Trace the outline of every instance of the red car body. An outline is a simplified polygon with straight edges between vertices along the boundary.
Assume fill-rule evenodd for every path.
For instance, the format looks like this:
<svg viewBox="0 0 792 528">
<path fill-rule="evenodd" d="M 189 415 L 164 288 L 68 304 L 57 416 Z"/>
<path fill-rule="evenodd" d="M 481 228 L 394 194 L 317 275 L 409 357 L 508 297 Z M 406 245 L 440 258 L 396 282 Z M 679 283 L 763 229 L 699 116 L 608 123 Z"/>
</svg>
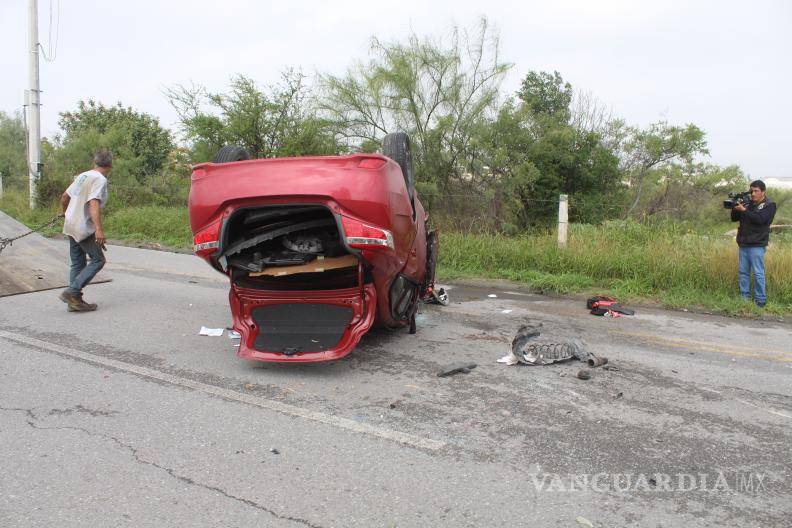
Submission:
<svg viewBox="0 0 792 528">
<path fill-rule="evenodd" d="M 378 154 L 360 154 L 347 156 L 280 158 L 198 164 L 193 169 L 189 199 L 189 212 L 196 253 L 231 279 L 229 297 L 234 329 L 242 335 L 237 356 L 248 360 L 290 362 L 312 362 L 339 359 L 350 352 L 375 322 L 388 327 L 414 326 L 417 302 L 432 292 L 437 242 L 434 233 L 427 244 L 427 214 L 403 173 L 400 163 Z M 325 262 L 342 267 L 323 269 Z"/>
</svg>

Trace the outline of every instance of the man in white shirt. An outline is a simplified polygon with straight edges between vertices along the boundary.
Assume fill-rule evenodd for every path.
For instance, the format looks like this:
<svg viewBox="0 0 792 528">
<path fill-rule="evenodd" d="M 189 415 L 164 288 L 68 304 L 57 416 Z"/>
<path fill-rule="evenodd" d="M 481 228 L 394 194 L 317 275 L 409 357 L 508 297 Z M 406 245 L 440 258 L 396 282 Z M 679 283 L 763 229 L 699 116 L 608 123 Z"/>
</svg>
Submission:
<svg viewBox="0 0 792 528">
<path fill-rule="evenodd" d="M 84 302 L 81 291 L 104 266 L 105 237 L 101 221 L 101 210 L 107 203 L 107 177 L 112 167 L 112 155 L 109 150 L 103 149 L 94 154 L 94 168 L 78 175 L 63 194 L 60 201 L 65 218 L 63 232 L 69 238 L 71 263 L 69 281 L 69 285 L 60 295 L 60 299 L 68 305 L 68 311 L 85 312 L 96 310 L 98 305 Z"/>
</svg>

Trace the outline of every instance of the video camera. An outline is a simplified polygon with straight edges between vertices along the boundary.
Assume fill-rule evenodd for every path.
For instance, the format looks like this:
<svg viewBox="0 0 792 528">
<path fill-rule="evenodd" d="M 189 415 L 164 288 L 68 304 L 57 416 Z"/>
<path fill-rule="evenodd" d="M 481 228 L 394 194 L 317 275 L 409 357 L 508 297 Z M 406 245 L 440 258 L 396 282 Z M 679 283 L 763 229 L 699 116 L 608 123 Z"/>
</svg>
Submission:
<svg viewBox="0 0 792 528">
<path fill-rule="evenodd" d="M 751 201 L 751 190 L 747 191 L 738 193 L 732 192 L 728 195 L 730 199 L 723 201 L 723 206 L 727 209 L 731 209 L 740 204 L 747 206 Z"/>
</svg>

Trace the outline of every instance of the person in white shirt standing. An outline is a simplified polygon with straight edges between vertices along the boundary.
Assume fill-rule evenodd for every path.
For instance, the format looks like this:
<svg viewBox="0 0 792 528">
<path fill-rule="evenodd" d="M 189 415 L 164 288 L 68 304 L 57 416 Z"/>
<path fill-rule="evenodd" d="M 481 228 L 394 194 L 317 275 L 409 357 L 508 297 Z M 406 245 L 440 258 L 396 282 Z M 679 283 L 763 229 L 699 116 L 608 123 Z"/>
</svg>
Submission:
<svg viewBox="0 0 792 528">
<path fill-rule="evenodd" d="M 82 290 L 105 265 L 105 237 L 101 221 L 101 210 L 107 203 L 107 176 L 112 168 L 112 152 L 103 148 L 94 155 L 94 168 L 76 176 L 73 182 L 62 195 L 60 201 L 65 218 L 63 232 L 69 239 L 71 264 L 70 268 L 69 285 L 60 295 L 60 299 L 68 305 L 68 311 L 85 312 L 96 310 L 97 305 L 83 301 Z"/>
</svg>

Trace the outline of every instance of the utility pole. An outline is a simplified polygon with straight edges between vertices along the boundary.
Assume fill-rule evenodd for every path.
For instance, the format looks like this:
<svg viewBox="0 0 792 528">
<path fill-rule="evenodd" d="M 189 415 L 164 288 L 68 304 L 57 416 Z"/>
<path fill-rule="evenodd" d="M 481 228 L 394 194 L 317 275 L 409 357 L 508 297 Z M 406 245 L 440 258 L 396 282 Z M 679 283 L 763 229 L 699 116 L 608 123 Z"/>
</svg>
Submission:
<svg viewBox="0 0 792 528">
<path fill-rule="evenodd" d="M 37 207 L 38 195 L 37 186 L 42 174 L 43 163 L 41 163 L 40 148 L 40 103 L 39 76 L 38 10 L 38 0 L 29 0 L 29 88 L 26 93 L 28 140 L 28 155 L 29 189 L 30 208 L 33 209 Z"/>
</svg>

